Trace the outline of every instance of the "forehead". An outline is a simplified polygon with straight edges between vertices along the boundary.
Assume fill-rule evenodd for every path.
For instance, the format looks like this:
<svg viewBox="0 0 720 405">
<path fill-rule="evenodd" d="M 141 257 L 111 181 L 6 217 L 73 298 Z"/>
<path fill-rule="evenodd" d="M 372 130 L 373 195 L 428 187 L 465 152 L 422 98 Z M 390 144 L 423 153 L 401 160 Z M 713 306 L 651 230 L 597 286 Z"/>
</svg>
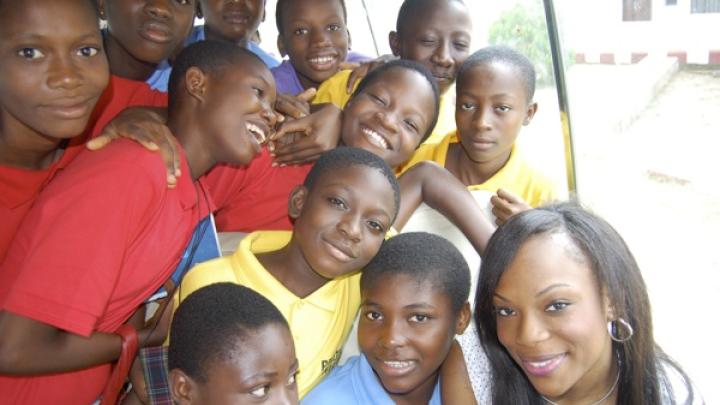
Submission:
<svg viewBox="0 0 720 405">
<path fill-rule="evenodd" d="M 319 188 L 341 185 L 351 190 L 357 199 L 373 203 L 389 213 L 395 212 L 394 195 L 394 191 L 389 181 L 379 169 L 362 164 L 353 164 L 346 167 L 327 170 L 319 176 L 315 183 L 314 188 L 321 189 Z"/>
<path fill-rule="evenodd" d="M 274 78 L 265 64 L 261 61 L 249 55 L 243 55 L 237 62 L 229 65 L 221 70 L 223 77 L 232 77 L 232 79 L 228 78 L 226 79 L 226 83 L 228 86 L 232 86 L 236 84 L 240 84 L 239 81 L 257 80 L 265 82 L 269 85 L 275 86 Z"/>
<path fill-rule="evenodd" d="M 380 276 L 372 283 L 364 284 L 361 292 L 363 301 L 370 301 L 374 304 L 390 308 L 401 308 L 417 304 L 428 304 L 436 307 L 451 306 L 451 298 L 442 289 L 437 287 L 433 282 L 430 277 L 421 277 L 406 273 L 398 273 L 394 274 L 389 272 Z"/>
<path fill-rule="evenodd" d="M 517 67 L 505 62 L 490 62 L 488 63 L 480 63 L 464 71 L 457 79 L 457 91 L 458 95 L 465 93 L 480 94 L 505 94 L 520 97 L 527 98 L 524 82 L 524 78 Z"/>
<path fill-rule="evenodd" d="M 545 288 L 555 284 L 562 284 L 589 294 L 599 290 L 599 285 L 592 269 L 573 241 L 566 235 L 562 233 L 550 233 L 534 236 L 524 242 L 507 268 L 500 278 L 496 290 L 498 294 L 508 297 L 533 297 Z"/>
<path fill-rule="evenodd" d="M 399 35 L 412 35 L 419 32 L 423 32 L 431 30 L 448 31 L 454 33 L 461 33 L 470 36 L 472 28 L 472 20 L 470 16 L 469 11 L 465 5 L 458 1 L 449 1 L 442 0 L 438 1 L 429 1 L 421 2 L 409 13 L 411 18 L 401 21 L 399 28 L 400 30 Z"/>
<path fill-rule="evenodd" d="M 424 116 L 428 122 L 431 119 L 435 109 L 435 99 L 431 84 L 423 75 L 416 71 L 408 68 L 394 67 L 384 72 L 378 76 L 359 93 L 365 93 L 370 90 L 381 89 L 385 89 L 391 92 L 395 97 L 395 102 L 405 107 L 416 110 Z"/>
<path fill-rule="evenodd" d="M 97 16 L 89 0 L 27 0 L 21 1 L 3 0 L 0 4 L 0 30 L 3 34 L 0 38 L 0 42 L 13 34 L 28 34 L 40 32 L 54 33 L 68 31 L 84 31 L 99 32 Z"/>
<path fill-rule="evenodd" d="M 314 19 L 318 20 L 327 18 L 330 16 L 344 18 L 344 12 L 343 6 L 340 0 L 288 0 L 283 3 L 283 23 L 287 23 L 292 21 L 304 19 Z"/>
</svg>

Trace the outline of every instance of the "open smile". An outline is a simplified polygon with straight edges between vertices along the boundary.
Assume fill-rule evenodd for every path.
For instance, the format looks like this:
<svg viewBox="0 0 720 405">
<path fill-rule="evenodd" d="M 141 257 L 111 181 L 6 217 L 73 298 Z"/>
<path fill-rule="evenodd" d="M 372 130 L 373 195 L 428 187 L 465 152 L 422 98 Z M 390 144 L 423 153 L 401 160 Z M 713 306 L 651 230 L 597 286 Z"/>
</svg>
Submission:
<svg viewBox="0 0 720 405">
<path fill-rule="evenodd" d="M 386 137 L 381 134 L 368 126 L 360 124 L 360 131 L 369 142 L 373 145 L 381 149 L 388 150 L 392 150 L 389 142 Z"/>
<path fill-rule="evenodd" d="M 308 63 L 312 69 L 320 71 L 324 71 L 333 69 L 338 63 L 338 54 L 326 54 L 324 55 L 318 55 L 307 58 Z"/>
<path fill-rule="evenodd" d="M 549 375 L 558 368 L 566 357 L 565 353 L 560 354 L 530 358 L 521 358 L 521 362 L 523 367 L 528 374 L 533 376 L 542 377 Z"/>
</svg>

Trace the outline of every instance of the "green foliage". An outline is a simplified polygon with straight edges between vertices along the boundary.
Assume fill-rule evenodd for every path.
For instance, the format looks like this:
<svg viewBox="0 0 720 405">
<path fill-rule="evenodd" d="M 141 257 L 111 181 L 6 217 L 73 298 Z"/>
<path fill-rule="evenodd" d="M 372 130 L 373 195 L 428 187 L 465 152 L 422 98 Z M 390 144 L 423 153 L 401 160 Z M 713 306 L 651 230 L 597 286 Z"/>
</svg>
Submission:
<svg viewBox="0 0 720 405">
<path fill-rule="evenodd" d="M 511 9 L 505 12 L 501 16 L 490 28 L 489 39 L 490 44 L 497 45 L 506 45 L 526 55 L 534 63 L 537 73 L 537 85 L 549 85 L 553 83 L 553 69 L 551 53 L 544 12 L 537 3 L 531 5 L 525 2 L 522 4 L 518 3 Z M 568 62 L 572 58 L 565 57 L 566 67 Z"/>
</svg>

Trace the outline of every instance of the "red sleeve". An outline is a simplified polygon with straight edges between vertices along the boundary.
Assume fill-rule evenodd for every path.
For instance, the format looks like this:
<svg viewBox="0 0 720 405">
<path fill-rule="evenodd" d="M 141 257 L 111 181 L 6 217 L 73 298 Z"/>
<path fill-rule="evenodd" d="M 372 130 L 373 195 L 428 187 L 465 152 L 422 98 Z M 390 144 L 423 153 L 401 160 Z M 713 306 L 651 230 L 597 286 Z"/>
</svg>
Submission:
<svg viewBox="0 0 720 405">
<path fill-rule="evenodd" d="M 121 140 L 100 151 L 82 154 L 44 189 L 21 226 L 0 270 L 0 283 L 13 283 L 5 298 L 0 297 L 0 307 L 4 309 L 87 337 L 95 328 L 97 322 L 104 312 L 119 275 L 127 247 L 145 223 L 157 213 L 158 201 L 166 187 L 164 174 L 154 153 L 145 151 L 133 142 Z"/>
</svg>

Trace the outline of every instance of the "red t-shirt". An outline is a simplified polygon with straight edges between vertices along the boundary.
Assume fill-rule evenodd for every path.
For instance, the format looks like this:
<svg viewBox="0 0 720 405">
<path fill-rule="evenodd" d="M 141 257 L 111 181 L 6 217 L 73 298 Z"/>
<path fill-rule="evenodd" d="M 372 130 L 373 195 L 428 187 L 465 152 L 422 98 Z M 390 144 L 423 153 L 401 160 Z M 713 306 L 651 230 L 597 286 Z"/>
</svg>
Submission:
<svg viewBox="0 0 720 405">
<path fill-rule="evenodd" d="M 307 164 L 298 166 L 272 167 L 272 161 L 267 149 L 263 148 L 263 152 L 246 167 L 219 165 L 213 169 L 202 179 L 210 191 L 213 201 L 218 208 L 215 215 L 217 229 L 221 232 L 250 232 L 258 230 L 291 230 L 293 226 L 288 213 L 288 202 L 290 194 L 295 186 L 302 184 L 313 164 Z"/>
<path fill-rule="evenodd" d="M 88 336 L 95 331 L 112 333 L 131 316 L 138 306 L 166 281 L 176 266 L 197 223 L 210 212 L 209 199 L 200 182 L 193 182 L 189 175 L 179 177 L 176 189 L 167 189 L 165 166 L 157 154 L 130 140 L 119 140 L 100 151 L 82 153 L 43 190 L 21 226 L 0 269 L 0 309 L 18 314 L 82 336 Z M 88 404 L 98 398 L 109 376 L 110 365 L 103 365 L 81 371 L 36 377 L 0 377 L 0 394 L 5 402 L 27 404 Z M 182 173 L 191 173 L 182 155 Z"/>
<path fill-rule="evenodd" d="M 49 167 L 43 170 L 30 170 L 0 165 L 0 225 L 0 263 L 1 263 L 20 224 L 40 192 L 44 188 L 57 172 L 67 166 L 79 153 L 85 149 L 85 143 L 88 139 L 88 133 L 72 139 L 69 143 L 60 159 Z M 97 136 L 107 123 L 121 111 L 130 106 L 144 106 L 163 107 L 167 106 L 167 94 L 152 90 L 145 82 L 136 81 L 125 79 L 112 75 L 110 82 L 97 104 L 89 125 L 91 137 Z"/>
</svg>

